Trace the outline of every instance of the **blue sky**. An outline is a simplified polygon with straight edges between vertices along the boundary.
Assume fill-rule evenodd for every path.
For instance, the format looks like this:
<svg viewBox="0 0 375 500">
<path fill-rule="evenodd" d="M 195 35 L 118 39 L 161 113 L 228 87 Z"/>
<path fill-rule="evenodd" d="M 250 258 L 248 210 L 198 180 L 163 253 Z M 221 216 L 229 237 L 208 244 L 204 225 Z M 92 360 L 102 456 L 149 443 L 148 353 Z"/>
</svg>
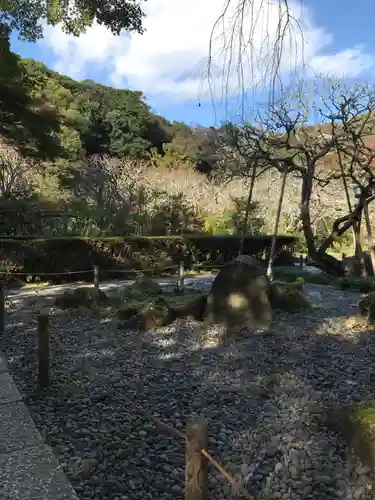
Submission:
<svg viewBox="0 0 375 500">
<path fill-rule="evenodd" d="M 233 52 L 223 50 L 223 33 L 233 28 L 231 11 L 214 33 L 211 93 L 207 84 L 207 61 L 210 32 L 215 21 L 222 10 L 222 0 L 148 0 L 145 7 L 147 17 L 145 21 L 146 33 L 142 36 L 124 34 L 117 38 L 96 24 L 78 39 L 62 33 L 59 27 L 46 27 L 43 40 L 33 44 L 20 41 L 13 35 L 12 49 L 23 56 L 37 59 L 49 67 L 79 80 L 88 78 L 107 85 L 144 91 L 148 102 L 155 111 L 171 120 L 179 120 L 191 124 L 211 125 L 243 113 L 238 96 L 238 88 L 247 88 L 249 97 L 248 109 L 255 106 L 269 86 L 270 78 L 269 63 L 272 58 L 278 18 L 277 0 L 253 0 L 255 9 L 246 11 L 244 33 L 252 33 L 253 52 L 249 48 L 243 49 L 243 83 L 238 81 L 238 43 L 235 39 Z M 355 79 L 362 82 L 373 82 L 375 72 L 375 33 L 373 26 L 375 15 L 375 2 L 368 0 L 353 3 L 346 0 L 305 0 L 302 4 L 297 1 L 292 4 L 293 14 L 300 24 L 301 30 L 294 24 L 288 31 L 280 64 L 286 82 L 290 75 L 310 76 L 317 74 Z M 232 0 L 234 7 L 238 0 Z"/>
</svg>

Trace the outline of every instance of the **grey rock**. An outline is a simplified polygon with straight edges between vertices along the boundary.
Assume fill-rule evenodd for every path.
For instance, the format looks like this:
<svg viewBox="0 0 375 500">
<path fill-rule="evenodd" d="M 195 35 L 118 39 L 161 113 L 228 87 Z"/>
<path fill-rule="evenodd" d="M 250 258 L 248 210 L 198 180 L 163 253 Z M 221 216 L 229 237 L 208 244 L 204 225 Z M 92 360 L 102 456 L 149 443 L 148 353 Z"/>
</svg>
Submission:
<svg viewBox="0 0 375 500">
<path fill-rule="evenodd" d="M 279 463 L 276 463 L 275 468 L 276 469 L 274 469 L 276 473 L 279 473 L 283 468 L 283 464 L 281 462 L 277 462 Z"/>
<path fill-rule="evenodd" d="M 360 476 L 364 475 L 368 475 L 371 471 L 371 469 L 369 467 L 365 466 L 360 466 L 362 467 L 357 467 L 355 470 L 356 473 Z"/>
<path fill-rule="evenodd" d="M 330 476 L 324 475 L 319 475 L 315 476 L 315 481 L 318 483 L 328 486 L 332 485 L 334 483 L 334 479 Z"/>
<path fill-rule="evenodd" d="M 356 489 L 353 493 L 353 499 L 356 500 L 361 500 L 364 496 L 366 492 L 366 489 L 363 487 Z"/>
</svg>

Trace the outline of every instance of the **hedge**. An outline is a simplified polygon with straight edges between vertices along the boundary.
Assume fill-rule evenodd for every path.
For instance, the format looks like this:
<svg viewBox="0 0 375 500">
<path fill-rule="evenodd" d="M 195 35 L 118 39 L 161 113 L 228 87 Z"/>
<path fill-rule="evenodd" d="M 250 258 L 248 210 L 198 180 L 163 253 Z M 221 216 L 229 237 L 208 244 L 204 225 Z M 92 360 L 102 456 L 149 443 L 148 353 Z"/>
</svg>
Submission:
<svg viewBox="0 0 375 500">
<path fill-rule="evenodd" d="M 122 275 L 118 270 L 159 269 L 169 265 L 177 265 L 183 259 L 187 268 L 208 265 L 220 265 L 232 259 L 237 255 L 241 237 L 225 236 L 221 237 L 202 235 L 183 235 L 185 236 L 151 237 L 135 237 L 85 238 L 80 237 L 39 239 L 5 238 L 0 239 L 0 263 L 2 271 L 20 273 L 21 279 L 27 279 L 27 275 L 41 273 L 46 280 L 57 282 L 77 280 L 77 275 L 70 276 L 63 274 L 72 271 L 88 271 L 78 276 L 80 280 L 92 280 L 92 270 L 94 265 L 98 265 L 104 280 Z M 271 236 L 248 236 L 244 243 L 244 252 L 262 260 L 266 257 L 271 243 Z M 288 236 L 278 236 L 276 247 L 278 251 L 294 246 L 296 238 Z"/>
</svg>

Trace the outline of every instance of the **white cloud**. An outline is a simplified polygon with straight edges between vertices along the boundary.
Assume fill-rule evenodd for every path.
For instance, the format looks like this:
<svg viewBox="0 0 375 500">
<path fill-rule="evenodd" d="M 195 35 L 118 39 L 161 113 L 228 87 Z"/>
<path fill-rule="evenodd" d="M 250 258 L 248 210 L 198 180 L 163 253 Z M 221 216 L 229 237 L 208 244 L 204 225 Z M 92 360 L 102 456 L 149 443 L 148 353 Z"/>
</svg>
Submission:
<svg viewBox="0 0 375 500">
<path fill-rule="evenodd" d="M 146 18 L 144 24 L 146 31 L 143 35 L 134 34 L 117 37 L 101 26 L 95 24 L 78 38 L 64 34 L 59 28 L 46 27 L 43 41 L 53 52 L 56 58 L 55 70 L 77 78 L 86 78 L 93 63 L 107 75 L 108 81 L 117 86 L 128 87 L 141 90 L 150 96 L 161 95 L 170 99 L 184 100 L 208 97 L 207 65 L 210 36 L 213 25 L 223 11 L 223 3 L 219 0 L 151 0 L 145 4 Z M 215 97 L 228 93 L 233 95 L 244 87 L 248 89 L 268 86 L 274 70 L 275 48 L 279 32 L 286 28 L 279 65 L 281 72 L 288 76 L 302 70 L 303 62 L 315 72 L 337 77 L 354 77 L 374 65 L 374 58 L 359 47 L 350 47 L 341 52 L 328 54 L 324 52 L 333 41 L 331 34 L 314 25 L 307 9 L 296 2 L 292 4 L 293 21 L 287 26 L 285 12 L 280 26 L 279 21 L 279 2 L 275 0 L 252 0 L 244 15 L 242 37 L 239 36 L 240 18 L 234 8 L 239 4 L 238 0 L 231 0 L 227 13 L 217 25 L 213 33 L 212 49 L 211 82 Z M 223 46 L 229 46 L 230 35 L 236 33 L 231 50 L 222 50 Z M 237 70 L 242 66 L 242 73 Z"/>
</svg>

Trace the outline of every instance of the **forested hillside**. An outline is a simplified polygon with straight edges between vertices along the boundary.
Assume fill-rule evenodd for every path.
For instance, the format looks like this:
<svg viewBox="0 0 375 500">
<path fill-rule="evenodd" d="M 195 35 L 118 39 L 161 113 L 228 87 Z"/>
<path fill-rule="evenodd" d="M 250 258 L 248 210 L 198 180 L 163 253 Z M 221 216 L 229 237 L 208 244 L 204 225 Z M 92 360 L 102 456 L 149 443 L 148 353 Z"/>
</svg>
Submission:
<svg viewBox="0 0 375 500">
<path fill-rule="evenodd" d="M 55 159 L 63 158 L 73 162 L 92 154 L 104 154 L 113 157 L 124 157 L 140 159 L 148 158 L 153 149 L 162 154 L 177 154 L 195 162 L 199 169 L 207 169 L 212 161 L 215 136 L 215 129 L 197 128 L 193 129 L 180 122 L 171 123 L 162 117 L 153 113 L 140 92 L 110 88 L 88 80 L 80 83 L 46 68 L 43 64 L 31 59 L 22 59 L 12 54 L 12 60 L 8 67 L 13 71 L 3 72 L 0 79 L 1 105 L 1 123 L 2 133 L 16 144 L 22 144 L 30 153 Z M 36 128 L 30 121 L 38 116 L 39 143 L 35 141 Z M 45 143 L 40 142 L 45 133 Z M 51 127 L 55 131 L 51 135 Z M 43 144 L 44 148 L 36 148 Z"/>
</svg>

